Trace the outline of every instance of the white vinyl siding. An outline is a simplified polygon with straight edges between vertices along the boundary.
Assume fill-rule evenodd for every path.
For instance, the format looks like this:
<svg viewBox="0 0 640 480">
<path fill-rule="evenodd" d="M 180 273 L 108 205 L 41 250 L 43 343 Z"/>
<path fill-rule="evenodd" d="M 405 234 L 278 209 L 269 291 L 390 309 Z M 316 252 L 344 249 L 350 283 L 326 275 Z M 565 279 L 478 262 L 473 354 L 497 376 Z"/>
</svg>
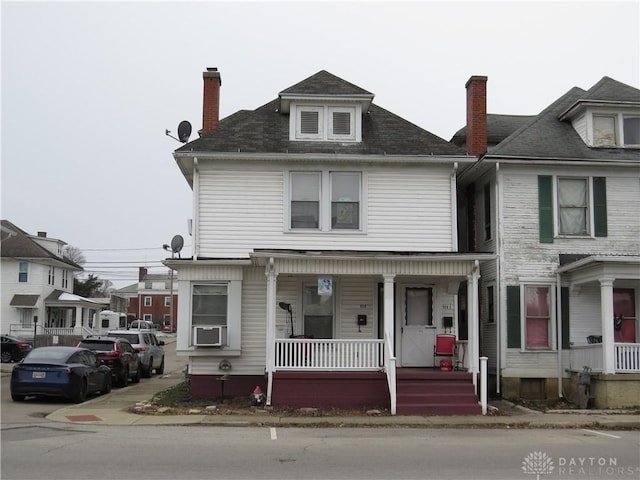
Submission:
<svg viewBox="0 0 640 480">
<path fill-rule="evenodd" d="M 451 252 L 452 233 L 451 210 L 450 167 L 432 166 L 362 170 L 362 212 L 367 212 L 360 220 L 363 231 L 343 230 L 335 232 L 287 232 L 289 206 L 285 190 L 287 174 L 283 166 L 274 165 L 272 170 L 245 165 L 243 169 L 222 168 L 212 171 L 202 163 L 200 170 L 198 217 L 198 256 L 212 258 L 246 258 L 255 249 L 281 248 L 323 250 L 330 244 L 332 249 Z"/>
</svg>

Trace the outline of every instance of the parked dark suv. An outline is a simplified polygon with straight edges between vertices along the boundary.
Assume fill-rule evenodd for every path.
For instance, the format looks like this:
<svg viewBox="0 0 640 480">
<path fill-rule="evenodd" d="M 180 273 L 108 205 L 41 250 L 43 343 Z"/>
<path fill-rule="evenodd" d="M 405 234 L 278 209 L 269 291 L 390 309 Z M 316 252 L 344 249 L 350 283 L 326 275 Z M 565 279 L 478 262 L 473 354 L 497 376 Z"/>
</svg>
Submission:
<svg viewBox="0 0 640 480">
<path fill-rule="evenodd" d="M 142 366 L 138 354 L 131 344 L 126 339 L 104 336 L 89 336 L 77 344 L 78 347 L 82 347 L 94 351 L 103 362 L 111 368 L 112 376 L 117 385 L 122 387 L 127 386 L 129 378 L 134 383 L 139 383 L 142 371 Z"/>
</svg>

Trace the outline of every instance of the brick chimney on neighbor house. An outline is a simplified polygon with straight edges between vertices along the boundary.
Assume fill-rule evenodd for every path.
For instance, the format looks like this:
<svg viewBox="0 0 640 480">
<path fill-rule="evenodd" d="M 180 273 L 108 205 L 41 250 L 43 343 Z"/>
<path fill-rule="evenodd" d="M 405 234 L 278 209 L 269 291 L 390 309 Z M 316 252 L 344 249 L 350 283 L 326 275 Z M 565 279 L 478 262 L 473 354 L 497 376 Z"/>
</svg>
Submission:
<svg viewBox="0 0 640 480">
<path fill-rule="evenodd" d="M 487 76 L 472 76 L 467 82 L 465 86 L 467 91 L 467 111 L 466 134 L 466 148 L 468 153 L 479 157 L 487 152 L 487 113 L 486 90 Z"/>
<path fill-rule="evenodd" d="M 199 132 L 201 137 L 215 130 L 219 124 L 219 107 L 221 80 L 220 74 L 216 67 L 208 67 L 207 71 L 203 72 L 203 115 L 202 128 Z"/>
<path fill-rule="evenodd" d="M 138 282 L 144 282 L 147 274 L 147 269 L 144 267 L 139 267 L 139 275 Z"/>
</svg>

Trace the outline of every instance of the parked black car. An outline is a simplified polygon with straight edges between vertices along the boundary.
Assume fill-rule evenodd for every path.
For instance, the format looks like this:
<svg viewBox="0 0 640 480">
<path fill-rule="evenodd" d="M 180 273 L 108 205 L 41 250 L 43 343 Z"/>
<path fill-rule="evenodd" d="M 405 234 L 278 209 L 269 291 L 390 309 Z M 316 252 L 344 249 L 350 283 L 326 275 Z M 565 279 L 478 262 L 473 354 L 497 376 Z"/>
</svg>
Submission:
<svg viewBox="0 0 640 480">
<path fill-rule="evenodd" d="M 1 359 L 2 363 L 7 363 L 12 361 L 17 362 L 23 359 L 32 349 L 32 345 L 24 340 L 14 337 L 6 335 L 1 335 Z"/>
<path fill-rule="evenodd" d="M 86 338 L 77 344 L 78 347 L 86 348 L 95 352 L 98 356 L 111 370 L 113 378 L 118 386 L 122 387 L 127 386 L 129 378 L 134 383 L 139 383 L 142 372 L 142 367 L 139 355 L 127 339 L 104 336 L 91 336 Z"/>
<path fill-rule="evenodd" d="M 89 394 L 96 392 L 103 394 L 110 392 L 112 383 L 111 372 L 109 368 L 101 362 L 92 351 L 80 348 L 61 346 L 35 348 L 18 364 L 13 367 L 10 386 L 12 400 L 17 401 L 23 401 L 28 396 L 51 396 L 64 397 L 78 403 L 83 402 Z"/>
</svg>

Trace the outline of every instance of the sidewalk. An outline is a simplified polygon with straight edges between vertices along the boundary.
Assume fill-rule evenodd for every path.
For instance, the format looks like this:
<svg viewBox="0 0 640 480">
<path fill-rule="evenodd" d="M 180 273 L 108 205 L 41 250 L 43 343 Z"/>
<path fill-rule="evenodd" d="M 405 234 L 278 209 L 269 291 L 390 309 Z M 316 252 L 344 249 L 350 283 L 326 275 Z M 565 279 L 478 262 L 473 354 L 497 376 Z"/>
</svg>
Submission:
<svg viewBox="0 0 640 480">
<path fill-rule="evenodd" d="M 70 404 L 50 414 L 46 418 L 53 422 L 120 426 L 133 425 L 139 426 L 164 425 L 243 426 L 302 427 L 363 427 L 376 428 L 395 427 L 428 428 L 573 428 L 640 430 L 640 415 L 619 411 L 577 410 L 555 411 L 545 413 L 528 409 L 502 400 L 490 402 L 490 414 L 485 416 L 364 416 L 279 416 L 267 411 L 246 415 L 229 415 L 213 413 L 208 414 L 196 409 L 193 414 L 174 415 L 130 413 L 133 406 L 146 404 L 155 393 L 182 382 L 185 376 L 180 369 L 161 376 L 156 376 L 110 394 L 94 397 L 81 404 Z M 2 376 L 10 372 L 13 364 L 1 364 Z"/>
</svg>

